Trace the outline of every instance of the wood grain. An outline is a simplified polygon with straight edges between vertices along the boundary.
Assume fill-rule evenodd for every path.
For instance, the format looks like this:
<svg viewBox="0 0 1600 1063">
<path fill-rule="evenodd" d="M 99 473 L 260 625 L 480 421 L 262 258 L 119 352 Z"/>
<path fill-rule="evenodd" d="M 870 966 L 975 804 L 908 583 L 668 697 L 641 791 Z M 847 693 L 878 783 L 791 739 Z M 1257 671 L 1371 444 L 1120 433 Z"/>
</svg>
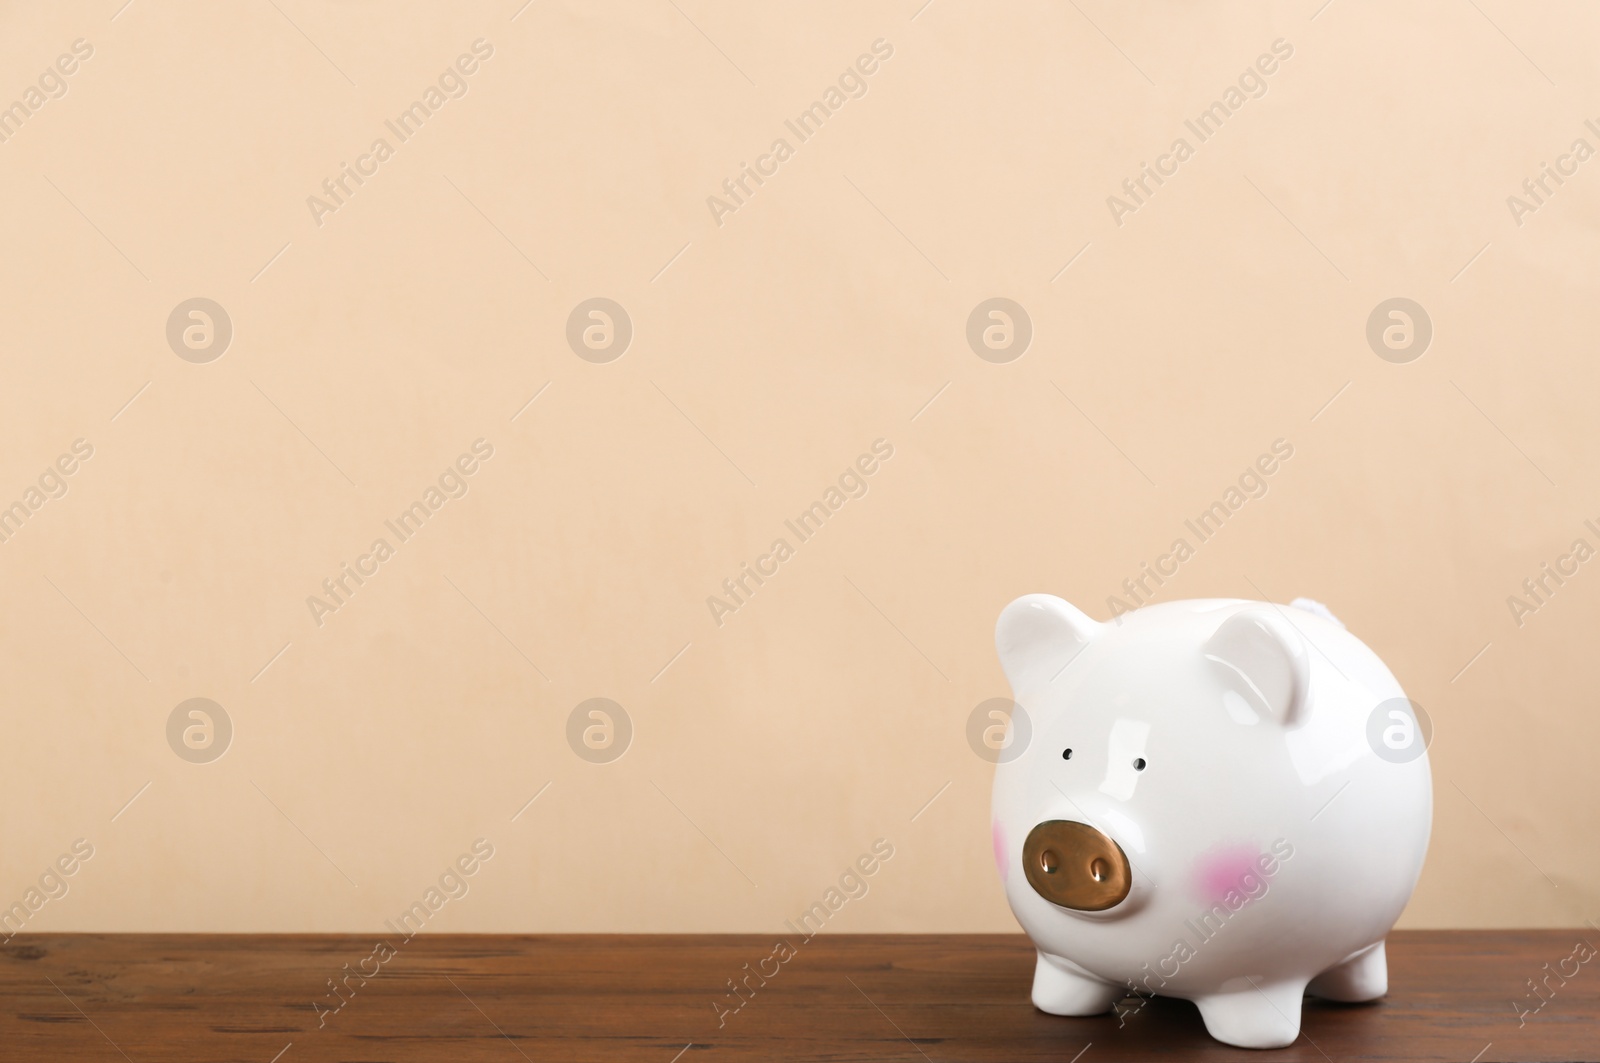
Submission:
<svg viewBox="0 0 1600 1063">
<path fill-rule="evenodd" d="M 1378 1005 L 1343 1006 L 1307 1001 L 1302 1038 L 1287 1049 L 1256 1053 L 1210 1041 L 1193 1006 L 1174 1000 L 1126 1001 L 1126 1016 L 1068 1020 L 1038 1013 L 1028 1001 L 1033 952 L 1021 935 L 823 935 L 803 943 L 737 1012 L 718 1018 L 713 1001 L 731 1007 L 727 982 L 772 954 L 775 936 L 421 936 L 395 944 L 395 954 L 337 1010 L 320 1017 L 313 1001 L 332 1007 L 328 983 L 372 956 L 376 938 L 341 935 L 21 935 L 0 949 L 0 1057 L 7 1061 L 402 1061 L 634 1060 L 664 1063 L 717 1060 L 974 1061 L 1252 1060 L 1600 1061 L 1600 965 L 1591 961 L 1564 983 L 1550 972 L 1582 942 L 1600 938 L 1586 930 L 1400 932 L 1390 938 L 1391 990 Z M 1521 1020 L 1517 1011 L 1538 1005 L 1526 980 L 1548 978 L 1547 1004 Z"/>
</svg>

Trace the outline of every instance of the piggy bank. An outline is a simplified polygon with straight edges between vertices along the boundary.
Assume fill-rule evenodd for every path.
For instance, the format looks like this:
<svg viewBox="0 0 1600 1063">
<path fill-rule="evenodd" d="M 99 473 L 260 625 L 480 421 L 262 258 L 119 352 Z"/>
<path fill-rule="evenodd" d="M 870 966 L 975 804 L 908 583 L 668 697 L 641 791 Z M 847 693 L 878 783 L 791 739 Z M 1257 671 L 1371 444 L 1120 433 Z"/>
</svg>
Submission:
<svg viewBox="0 0 1600 1063">
<path fill-rule="evenodd" d="M 1099 623 L 1059 597 L 1036 593 L 1011 602 L 997 621 L 996 648 L 1016 702 L 995 774 L 992 802 L 993 848 L 1009 905 L 1038 950 L 1031 1001 L 1044 1012 L 1078 1017 L 1103 1013 L 1129 994 L 1170 996 L 1194 1001 L 1212 1038 L 1240 1047 L 1281 1048 L 1298 1038 L 1304 993 L 1342 1002 L 1372 1001 L 1387 992 L 1385 937 L 1406 904 L 1420 874 L 1431 826 L 1431 776 L 1419 719 L 1383 662 L 1317 602 L 1284 606 L 1241 600 L 1193 600 L 1150 605 Z"/>
</svg>

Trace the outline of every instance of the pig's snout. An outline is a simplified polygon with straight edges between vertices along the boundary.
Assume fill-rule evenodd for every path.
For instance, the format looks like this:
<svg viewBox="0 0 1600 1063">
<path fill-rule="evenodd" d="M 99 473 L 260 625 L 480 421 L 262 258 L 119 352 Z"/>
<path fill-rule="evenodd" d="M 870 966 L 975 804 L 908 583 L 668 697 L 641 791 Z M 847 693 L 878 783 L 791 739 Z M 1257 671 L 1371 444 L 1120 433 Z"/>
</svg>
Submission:
<svg viewBox="0 0 1600 1063">
<path fill-rule="evenodd" d="M 1079 911 L 1103 911 L 1120 903 L 1128 896 L 1131 886 L 1130 866 L 1120 846 L 1106 834 L 1084 823 L 1064 820 L 1049 820 L 1037 824 L 1028 834 L 1023 847 L 1023 863 L 1028 882 L 1039 895 L 1054 904 Z"/>
</svg>

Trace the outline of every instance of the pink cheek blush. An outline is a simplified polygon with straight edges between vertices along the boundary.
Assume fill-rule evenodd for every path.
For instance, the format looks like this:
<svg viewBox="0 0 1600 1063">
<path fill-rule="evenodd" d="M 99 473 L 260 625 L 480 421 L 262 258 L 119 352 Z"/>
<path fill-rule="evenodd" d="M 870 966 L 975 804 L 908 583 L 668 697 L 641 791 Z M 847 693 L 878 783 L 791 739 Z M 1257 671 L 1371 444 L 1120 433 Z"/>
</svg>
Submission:
<svg viewBox="0 0 1600 1063">
<path fill-rule="evenodd" d="M 1257 848 L 1242 846 L 1230 846 L 1211 851 L 1200 858 L 1192 868 L 1192 881 L 1195 892 L 1208 904 L 1221 903 L 1230 892 L 1236 892 L 1242 896 L 1246 893 L 1246 884 L 1260 878 L 1258 863 L 1261 853 Z"/>
<path fill-rule="evenodd" d="M 999 822 L 995 821 L 992 826 L 993 854 L 1003 884 L 1007 881 L 1009 865 L 1006 856 L 1006 848 L 1004 831 Z"/>
</svg>

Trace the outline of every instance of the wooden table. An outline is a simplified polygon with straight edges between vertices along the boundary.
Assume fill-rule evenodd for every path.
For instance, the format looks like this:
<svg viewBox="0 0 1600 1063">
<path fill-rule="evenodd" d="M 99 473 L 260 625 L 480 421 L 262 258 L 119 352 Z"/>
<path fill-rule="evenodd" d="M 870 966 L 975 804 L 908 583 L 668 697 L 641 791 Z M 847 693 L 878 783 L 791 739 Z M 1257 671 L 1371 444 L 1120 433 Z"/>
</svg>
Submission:
<svg viewBox="0 0 1600 1063">
<path fill-rule="evenodd" d="M 1381 1004 L 1348 1007 L 1307 1001 L 1302 1038 L 1288 1049 L 1254 1053 L 1209 1040 L 1193 1006 L 1177 1000 L 1125 1001 L 1126 1015 L 1067 1020 L 1035 1012 L 1028 999 L 1034 953 L 1018 935 L 819 935 L 781 964 L 771 958 L 776 938 L 764 936 L 419 936 L 375 957 L 373 937 L 333 935 L 21 935 L 0 949 L 0 1058 L 6 1061 L 229 1060 L 288 1063 L 316 1060 L 404 1061 L 637 1060 L 659 1063 L 741 1060 L 977 1061 L 1278 1060 L 1600 1061 L 1600 963 L 1586 963 L 1563 985 L 1554 971 L 1580 939 L 1600 941 L 1600 933 L 1565 931 L 1403 932 L 1390 937 L 1391 993 Z M 773 973 L 737 1011 L 719 1018 L 713 1002 L 733 1009 L 727 980 L 746 976 L 745 964 Z M 339 1008 L 328 983 L 363 967 L 375 976 L 349 978 L 350 994 Z M 1554 990 L 1537 1013 L 1517 1015 L 1538 1005 L 1526 980 L 1547 977 Z"/>
</svg>

